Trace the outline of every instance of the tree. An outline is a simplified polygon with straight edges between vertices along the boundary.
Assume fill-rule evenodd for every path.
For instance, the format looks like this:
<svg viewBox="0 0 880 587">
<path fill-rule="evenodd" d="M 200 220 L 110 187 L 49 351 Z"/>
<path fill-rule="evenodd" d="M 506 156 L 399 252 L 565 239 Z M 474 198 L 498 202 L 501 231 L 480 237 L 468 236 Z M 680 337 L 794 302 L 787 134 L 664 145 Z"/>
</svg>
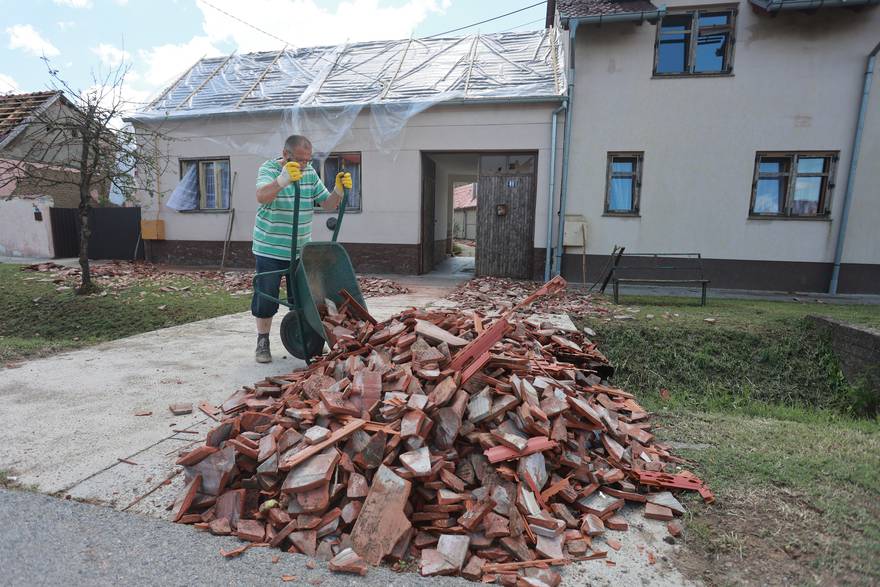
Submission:
<svg viewBox="0 0 880 587">
<path fill-rule="evenodd" d="M 81 269 L 81 281 L 77 294 L 90 294 L 97 288 L 92 284 L 88 253 L 89 238 L 94 230 L 89 221 L 89 212 L 99 198 L 106 197 L 112 188 L 126 199 L 133 199 L 136 189 L 157 198 L 154 179 L 162 173 L 168 161 L 160 156 L 159 143 L 170 139 L 159 130 L 138 128 L 123 124 L 122 117 L 137 106 L 123 98 L 124 82 L 131 65 L 122 63 L 103 76 L 93 75 L 93 85 L 86 91 L 74 90 L 44 56 L 48 71 L 50 89 L 57 93 L 57 99 L 49 101 L 47 107 L 36 109 L 25 122 L 27 126 L 16 139 L 15 148 L 0 154 L 0 189 L 14 183 L 17 187 L 10 197 L 22 193 L 37 194 L 62 189 L 75 190 L 78 197 L 78 214 L 80 230 L 79 262 Z"/>
</svg>

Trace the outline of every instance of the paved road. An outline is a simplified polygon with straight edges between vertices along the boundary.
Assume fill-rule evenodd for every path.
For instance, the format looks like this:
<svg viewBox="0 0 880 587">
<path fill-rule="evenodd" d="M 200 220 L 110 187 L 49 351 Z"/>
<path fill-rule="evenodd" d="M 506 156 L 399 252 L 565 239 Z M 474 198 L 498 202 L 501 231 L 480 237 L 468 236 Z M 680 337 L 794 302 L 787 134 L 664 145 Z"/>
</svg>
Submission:
<svg viewBox="0 0 880 587">
<path fill-rule="evenodd" d="M 320 585 L 324 587 L 378 585 L 385 587 L 402 587 L 426 580 L 413 574 L 397 574 L 386 568 L 371 569 L 366 577 L 329 573 L 324 562 L 318 561 L 315 570 L 306 566 L 307 557 L 283 553 L 275 549 L 261 548 L 251 549 L 235 559 L 225 559 L 218 553 L 221 547 L 228 550 L 242 544 L 235 538 L 213 536 L 186 526 L 73 501 L 61 500 L 41 494 L 0 489 L 0 584 L 13 586 L 32 585 L 157 585 Z M 473 585 L 460 579 L 439 578 L 430 580 L 430 585 Z M 282 583 L 281 575 L 295 575 L 296 582 Z M 282 557 L 276 565 L 271 562 L 274 556 Z"/>
</svg>

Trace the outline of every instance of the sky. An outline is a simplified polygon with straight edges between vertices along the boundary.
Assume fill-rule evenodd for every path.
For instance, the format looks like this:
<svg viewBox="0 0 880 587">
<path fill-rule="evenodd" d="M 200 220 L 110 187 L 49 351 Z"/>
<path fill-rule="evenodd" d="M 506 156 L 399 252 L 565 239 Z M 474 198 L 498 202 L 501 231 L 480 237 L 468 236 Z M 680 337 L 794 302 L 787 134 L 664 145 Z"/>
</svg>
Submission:
<svg viewBox="0 0 880 587">
<path fill-rule="evenodd" d="M 47 90 L 49 78 L 43 56 L 71 87 L 83 92 L 122 62 L 130 66 L 122 95 L 134 105 L 148 102 L 202 57 L 281 49 L 285 41 L 294 48 L 362 41 L 429 36 L 536 4 L 537 0 L 33 0 L 0 0 L 0 94 Z M 545 7 L 543 3 L 518 13 L 458 32 L 452 35 L 543 29 Z M 220 9 L 264 31 L 257 30 L 222 13 Z"/>
</svg>

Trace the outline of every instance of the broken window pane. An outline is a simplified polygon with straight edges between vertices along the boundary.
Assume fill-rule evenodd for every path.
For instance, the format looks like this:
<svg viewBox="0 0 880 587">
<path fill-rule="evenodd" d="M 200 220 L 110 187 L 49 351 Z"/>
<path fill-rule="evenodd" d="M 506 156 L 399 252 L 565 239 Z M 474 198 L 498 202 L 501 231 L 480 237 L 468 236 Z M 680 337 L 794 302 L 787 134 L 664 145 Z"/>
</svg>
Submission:
<svg viewBox="0 0 880 587">
<path fill-rule="evenodd" d="M 686 14 L 684 15 L 674 15 L 663 18 L 660 27 L 656 71 L 658 73 L 683 73 L 687 71 L 689 66 L 687 57 L 689 52 L 690 34 L 690 28 L 692 20 L 692 15 Z"/>
<path fill-rule="evenodd" d="M 699 27 L 703 28 L 711 26 L 724 26 L 730 23 L 730 12 L 702 12 L 699 17 Z"/>
<path fill-rule="evenodd" d="M 724 11 L 694 11 L 681 14 L 673 14 L 663 18 L 659 27 L 655 59 L 655 74 L 700 74 L 727 73 L 731 71 L 731 57 L 735 10 Z"/>
</svg>

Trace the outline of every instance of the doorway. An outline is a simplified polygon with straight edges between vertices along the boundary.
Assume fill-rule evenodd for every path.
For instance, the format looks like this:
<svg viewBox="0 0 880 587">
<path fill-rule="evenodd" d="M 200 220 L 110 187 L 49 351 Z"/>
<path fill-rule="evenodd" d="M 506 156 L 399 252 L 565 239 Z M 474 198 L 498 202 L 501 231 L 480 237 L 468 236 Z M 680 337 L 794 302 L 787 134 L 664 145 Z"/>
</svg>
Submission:
<svg viewBox="0 0 880 587">
<path fill-rule="evenodd" d="M 528 278 L 532 277 L 533 265 L 537 153 L 531 152 L 422 152 L 422 202 L 420 250 L 420 273 L 431 272 Z"/>
</svg>

